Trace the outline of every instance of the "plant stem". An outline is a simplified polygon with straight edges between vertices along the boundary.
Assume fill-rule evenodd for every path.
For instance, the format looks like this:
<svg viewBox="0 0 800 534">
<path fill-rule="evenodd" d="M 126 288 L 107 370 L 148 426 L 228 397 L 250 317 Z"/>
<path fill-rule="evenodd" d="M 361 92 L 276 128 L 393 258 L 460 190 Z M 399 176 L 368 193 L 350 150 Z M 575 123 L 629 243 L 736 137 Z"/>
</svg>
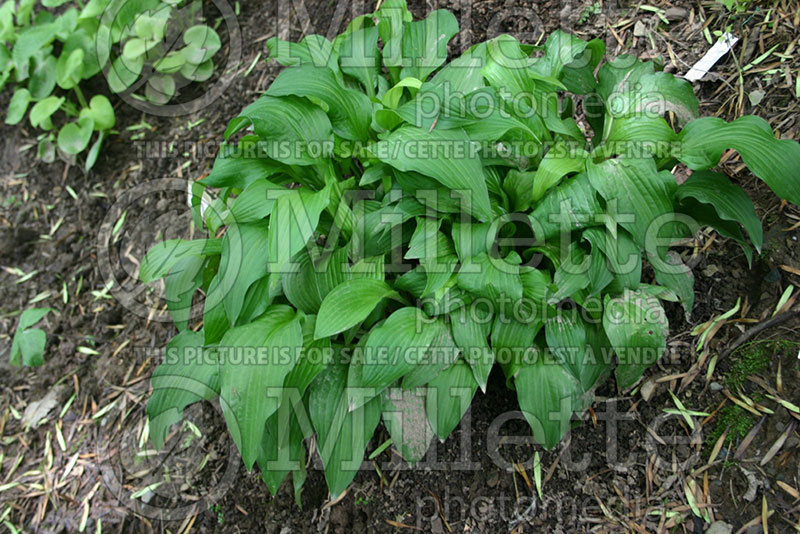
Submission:
<svg viewBox="0 0 800 534">
<path fill-rule="evenodd" d="M 88 106 L 83 94 L 82 91 L 78 85 L 75 85 L 73 89 L 74 90 L 77 97 L 82 108 L 87 108 Z"/>
</svg>

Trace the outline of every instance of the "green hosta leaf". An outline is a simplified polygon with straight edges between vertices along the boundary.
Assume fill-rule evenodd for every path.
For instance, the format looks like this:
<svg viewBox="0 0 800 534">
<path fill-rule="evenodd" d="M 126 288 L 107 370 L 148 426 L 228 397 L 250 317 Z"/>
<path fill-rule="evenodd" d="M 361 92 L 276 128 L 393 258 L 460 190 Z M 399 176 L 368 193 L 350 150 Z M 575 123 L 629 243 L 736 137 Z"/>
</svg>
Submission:
<svg viewBox="0 0 800 534">
<path fill-rule="evenodd" d="M 522 51 L 519 41 L 510 35 L 503 34 L 488 42 L 487 48 L 487 57 L 486 64 L 481 71 L 482 76 L 496 89 L 501 90 L 511 98 L 518 98 L 522 95 L 529 95 L 533 93 L 534 87 L 534 80 L 528 75 L 528 68 L 531 63 L 530 57 Z"/>
<path fill-rule="evenodd" d="M 275 184 L 264 178 L 260 178 L 250 183 L 236 199 L 230 209 L 230 219 L 238 223 L 255 222 L 267 217 L 272 213 L 277 198 L 282 194 L 289 194 L 291 190 L 279 185 Z"/>
<path fill-rule="evenodd" d="M 382 281 L 385 280 L 385 258 L 381 256 L 363 258 L 351 266 L 352 278 L 371 278 Z"/>
<path fill-rule="evenodd" d="M 587 325 L 579 315 L 578 311 L 560 313 L 549 319 L 545 325 L 545 332 L 548 348 L 554 353 L 556 358 L 580 384 L 581 392 L 587 392 L 596 384 L 598 379 L 609 369 L 610 365 L 608 355 L 592 345 L 591 325 Z"/>
<path fill-rule="evenodd" d="M 240 313 L 237 319 L 237 324 L 248 324 L 263 313 L 276 297 L 280 296 L 281 292 L 280 280 L 276 280 L 275 277 L 263 276 L 250 285 L 246 292 Z"/>
<path fill-rule="evenodd" d="M 347 249 L 339 249 L 324 258 L 313 260 L 306 250 L 302 250 L 295 258 L 295 263 L 289 270 L 282 275 L 283 291 L 286 297 L 295 307 L 309 314 L 314 314 L 318 312 L 323 300 L 331 290 L 351 277 L 350 267 L 347 261 Z"/>
<path fill-rule="evenodd" d="M 5 122 L 12 125 L 18 124 L 24 117 L 31 99 L 31 93 L 25 88 L 19 88 L 15 90 L 10 102 Z"/>
<path fill-rule="evenodd" d="M 338 48 L 339 60 L 342 72 L 360 80 L 369 95 L 373 97 L 380 71 L 380 52 L 377 45 L 378 33 L 378 27 L 366 27 L 346 34 Z"/>
<path fill-rule="evenodd" d="M 185 31 L 183 37 L 186 47 L 180 51 L 187 61 L 187 62 L 198 65 L 210 59 L 221 47 L 221 41 L 216 31 L 209 27 L 204 25 L 195 25 Z"/>
<path fill-rule="evenodd" d="M 207 305 L 214 307 L 217 298 L 221 298 L 227 316 L 231 324 L 235 324 L 241 312 L 247 290 L 254 282 L 267 274 L 268 242 L 268 229 L 264 222 L 258 223 L 231 224 L 222 239 L 221 261 L 219 267 L 219 292 L 213 295 L 209 294 L 207 298 Z"/>
<path fill-rule="evenodd" d="M 690 268 L 683 263 L 679 254 L 674 251 L 667 251 L 666 255 L 664 259 L 656 262 L 653 267 L 656 280 L 660 285 L 673 291 L 683 305 L 687 321 L 689 320 L 695 297 L 694 292 L 694 276 Z"/>
<path fill-rule="evenodd" d="M 369 278 L 359 278 L 346 281 L 335 288 L 325 297 L 321 304 L 317 321 L 315 335 L 316 339 L 335 335 L 361 323 L 384 298 L 397 296 L 396 292 L 385 282 Z"/>
<path fill-rule="evenodd" d="M 556 143 L 544 157 L 536 172 L 533 183 L 533 202 L 537 202 L 543 197 L 545 193 L 560 181 L 565 175 L 575 172 L 581 172 L 585 171 L 588 154 L 583 150 L 575 151 L 564 143 Z"/>
<path fill-rule="evenodd" d="M 267 95 L 278 97 L 288 95 L 307 97 L 323 105 L 330 118 L 335 133 L 347 139 L 356 140 L 366 140 L 371 119 L 371 104 L 369 98 L 361 92 L 341 86 L 332 70 L 306 65 L 285 69 L 280 73 L 267 91 Z"/>
<path fill-rule="evenodd" d="M 53 310 L 50 308 L 31 308 L 23 312 L 20 316 L 17 327 L 12 342 L 10 357 L 10 361 L 11 365 L 16 366 L 23 364 L 27 366 L 41 366 L 43 363 L 43 357 L 46 340 L 46 335 L 43 330 L 29 328 L 41 320 L 45 315 Z"/>
<path fill-rule="evenodd" d="M 458 33 L 458 22 L 453 14 L 445 10 L 436 10 L 423 20 L 404 23 L 402 42 L 403 67 L 400 73 L 400 78 L 413 77 L 423 81 L 435 70 L 447 60 L 447 45 L 451 38 Z"/>
<path fill-rule="evenodd" d="M 68 154 L 74 155 L 80 153 L 88 146 L 94 126 L 94 122 L 92 118 L 88 117 L 80 118 L 77 123 L 67 123 L 60 129 L 57 140 L 59 149 Z"/>
<path fill-rule="evenodd" d="M 533 346 L 534 339 L 543 325 L 541 318 L 534 318 L 527 322 L 522 322 L 508 316 L 496 316 L 491 327 L 491 346 L 497 361 L 503 370 L 507 378 L 506 383 L 508 387 L 513 387 L 513 379 L 517 374 L 526 356 L 530 356 L 530 350 Z"/>
<path fill-rule="evenodd" d="M 315 316 L 307 316 L 302 325 L 304 345 L 296 364 L 285 378 L 279 408 L 267 421 L 266 425 L 262 450 L 257 460 L 262 473 L 262 477 L 274 495 L 289 471 L 293 472 L 294 481 L 301 486 L 305 473 L 305 448 L 302 440 L 311 436 L 314 431 L 304 404 L 302 400 L 307 387 L 319 373 L 332 363 L 327 355 L 331 348 L 329 339 L 312 341 L 315 320 Z"/>
<path fill-rule="evenodd" d="M 602 219 L 597 219 L 606 212 L 599 202 L 596 191 L 590 184 L 589 177 L 585 174 L 580 174 L 567 180 L 562 184 L 545 195 L 541 201 L 535 205 L 530 217 L 534 232 L 538 240 L 550 240 L 558 236 L 564 230 L 570 231 L 593 226 L 601 224 Z"/>
<path fill-rule="evenodd" d="M 185 330 L 173 337 L 166 347 L 164 359 L 153 372 L 152 379 L 153 393 L 148 401 L 146 410 L 148 415 L 151 439 L 158 450 L 162 447 L 171 425 L 181 420 L 186 406 L 202 400 L 214 400 L 219 393 L 218 367 L 216 356 L 208 350 L 203 350 L 203 333 Z"/>
<path fill-rule="evenodd" d="M 413 389 L 428 384 L 442 372 L 452 366 L 458 358 L 459 350 L 453 338 L 451 330 L 447 324 L 437 323 L 441 326 L 427 348 L 416 361 L 416 365 L 402 378 L 401 386 L 405 389 Z"/>
<path fill-rule="evenodd" d="M 172 318 L 177 328 L 182 331 L 188 329 L 188 321 L 191 315 L 192 301 L 195 292 L 202 282 L 202 270 L 205 264 L 205 258 L 201 256 L 187 256 L 178 262 L 170 271 L 165 280 L 165 299 Z"/>
<path fill-rule="evenodd" d="M 696 117 L 698 113 L 698 104 L 690 84 L 684 80 L 676 78 L 671 74 L 663 72 L 654 72 L 653 62 L 642 62 L 630 55 L 624 54 L 602 66 L 598 72 L 598 93 L 605 103 L 608 117 L 605 124 L 606 134 L 616 119 L 638 114 L 650 116 L 663 114 L 667 111 L 673 111 L 682 125 Z"/>
<path fill-rule="evenodd" d="M 607 111 L 613 119 L 638 115 L 644 115 L 650 117 L 664 114 L 668 111 L 674 112 L 680 124 L 685 124 L 697 117 L 699 104 L 693 92 L 692 86 L 685 80 L 676 77 L 670 73 L 662 72 L 641 75 L 636 81 L 630 79 L 621 81 L 617 88 L 617 92 L 610 94 L 607 106 Z"/>
<path fill-rule="evenodd" d="M 335 73 L 339 71 L 337 56 L 333 50 L 332 43 L 323 36 L 313 34 L 307 36 L 299 43 L 284 41 L 274 37 L 267 40 L 266 45 L 271 57 L 284 66 L 311 65 L 318 67 L 329 66 Z"/>
<path fill-rule="evenodd" d="M 282 387 L 285 378 L 294 365 L 303 342 L 300 320 L 289 306 L 272 306 L 262 317 L 247 325 L 232 328 L 224 335 L 219 345 L 220 358 L 219 373 L 222 408 L 228 428 L 241 454 L 246 467 L 250 470 L 260 451 L 266 420 L 278 409 L 280 393 L 269 389 Z"/>
<path fill-rule="evenodd" d="M 614 278 L 608 289 L 609 292 L 620 292 L 624 289 L 637 289 L 641 281 L 642 267 L 641 250 L 633 241 L 629 234 L 625 230 L 617 229 L 615 236 L 611 231 L 595 228 L 584 229 L 583 235 L 592 245 L 594 255 L 595 249 L 600 250 L 605 258 L 605 266 Z"/>
<path fill-rule="evenodd" d="M 519 301 L 523 293 L 522 283 L 519 273 L 519 266 L 505 260 L 493 258 L 484 252 L 464 262 L 458 274 L 458 286 L 474 295 L 488 299 L 493 302 L 501 302 L 501 298 L 510 304 Z"/>
<path fill-rule="evenodd" d="M 357 385 L 375 388 L 380 391 L 408 373 L 425 358 L 425 353 L 439 333 L 442 327 L 441 322 L 427 317 L 419 308 L 407 307 L 395 311 L 380 325 L 371 330 L 364 347 L 364 361 L 359 370 Z"/>
<path fill-rule="evenodd" d="M 666 349 L 666 337 L 668 333 L 668 324 L 665 313 L 658 300 L 639 290 L 635 291 L 625 290 L 620 297 L 613 298 L 607 294 L 604 305 L 603 328 L 618 358 L 616 373 L 617 385 L 621 391 L 630 387 L 640 378 L 645 370 L 663 356 Z"/>
<path fill-rule="evenodd" d="M 270 416 L 265 425 L 264 438 L 257 461 L 264 481 L 272 494 L 276 495 L 281 484 L 289 472 L 298 473 L 305 473 L 305 447 L 303 443 L 305 429 L 312 433 L 309 419 L 302 402 L 298 397 L 296 404 L 290 390 L 285 390 L 278 410 Z"/>
<path fill-rule="evenodd" d="M 697 221 L 700 225 L 713 227 L 720 235 L 733 239 L 740 244 L 748 260 L 749 265 L 752 261 L 752 249 L 744 238 L 740 225 L 747 231 L 754 246 L 760 251 L 763 241 L 763 232 L 760 220 L 755 214 L 753 203 L 744 191 L 729 180 L 726 176 L 706 171 L 695 171 L 689 179 L 678 187 L 675 198 L 679 201 L 679 209 Z"/>
<path fill-rule="evenodd" d="M 673 204 L 670 192 L 660 177 L 652 159 L 617 158 L 605 161 L 599 164 L 589 164 L 588 175 L 591 184 L 608 203 L 615 203 L 615 207 L 610 210 L 609 216 L 621 226 L 630 232 L 635 242 L 642 248 L 650 248 L 646 251 L 650 257 L 656 254 L 651 240 L 656 236 L 661 228 L 672 221 Z"/>
<path fill-rule="evenodd" d="M 204 239 L 192 240 L 174 239 L 158 243 L 151 248 L 142 260 L 139 270 L 139 277 L 142 282 L 147 283 L 162 278 L 182 259 L 189 256 L 208 256 L 220 254 L 222 249 L 222 241 L 218 239 Z"/>
<path fill-rule="evenodd" d="M 561 72 L 561 80 L 566 88 L 571 92 L 577 94 L 590 94 L 596 89 L 597 83 L 594 74 L 596 68 L 602 59 L 605 53 L 605 45 L 603 41 L 599 39 L 591 39 L 579 55 L 575 55 L 573 60 L 565 65 Z"/>
<path fill-rule="evenodd" d="M 482 221 L 490 220 L 492 216 L 485 176 L 479 158 L 472 150 L 469 138 L 462 130 L 435 130 L 431 132 L 407 125 L 393 132 L 373 148 L 378 159 L 404 172 L 414 171 L 431 177 L 454 192 L 466 206 L 467 211 Z M 427 151 L 428 157 L 423 157 L 423 151 Z M 445 149 L 452 152 L 446 154 Z"/>
<path fill-rule="evenodd" d="M 578 242 L 569 242 L 565 254 L 552 277 L 556 288 L 554 292 L 547 295 L 547 302 L 553 306 L 565 298 L 572 298 L 579 303 L 583 302 L 583 290 L 590 286 L 592 281 L 590 277 L 591 271 L 591 258 L 585 249 L 580 246 Z"/>
<path fill-rule="evenodd" d="M 535 361 L 522 364 L 519 368 L 514 381 L 516 387 L 518 401 L 522 412 L 532 429 L 534 439 L 548 449 L 554 448 L 569 429 L 575 399 L 580 395 L 579 384 L 566 369 L 546 353 L 540 351 Z"/>
<path fill-rule="evenodd" d="M 211 187 L 230 187 L 244 190 L 251 184 L 263 178 L 267 178 L 288 168 L 282 164 L 267 157 L 251 139 L 244 140 L 237 146 L 224 145 L 220 150 L 220 154 L 215 160 L 210 174 L 199 183 Z"/>
<path fill-rule="evenodd" d="M 613 122 L 607 137 L 605 146 L 601 148 L 606 156 L 622 153 L 627 154 L 637 149 L 643 157 L 654 154 L 658 157 L 666 157 L 671 156 L 671 151 L 677 138 L 677 134 L 662 117 L 652 117 L 637 115 L 631 117 L 617 118 Z"/>
<path fill-rule="evenodd" d="M 442 440 L 446 439 L 456 427 L 469 407 L 472 399 L 478 387 L 478 383 L 473 375 L 474 370 L 463 359 L 459 359 L 456 363 L 441 373 L 427 385 L 426 409 L 430 424 L 438 437 Z"/>
<path fill-rule="evenodd" d="M 503 183 L 503 188 L 512 203 L 512 207 L 515 212 L 526 212 L 530 209 L 532 202 L 532 196 L 534 177 L 536 173 L 532 171 L 522 172 L 512 169 L 507 173 Z"/>
<path fill-rule="evenodd" d="M 382 102 L 386 108 L 390 108 L 392 109 L 397 108 L 399 102 L 402 97 L 404 88 L 409 88 L 409 91 L 418 90 L 422 87 L 422 82 L 418 79 L 409 77 L 401 80 L 385 93 L 382 99 Z"/>
<path fill-rule="evenodd" d="M 451 347 L 442 346 L 436 341 L 440 335 L 443 327 L 441 321 L 429 319 L 419 308 L 408 307 L 399 309 L 391 315 L 380 325 L 371 330 L 364 346 L 364 360 L 354 368 L 353 385 L 373 387 L 380 391 L 399 378 L 403 377 L 420 365 L 432 366 L 430 352 L 440 349 L 446 350 Z M 436 371 L 430 366 L 427 370 L 433 375 Z M 351 398 L 350 407 L 358 406 Z M 424 383 L 424 379 L 417 379 L 413 382 Z M 414 384 L 404 384 L 404 387 L 410 387 Z M 434 352 L 434 357 L 442 357 Z"/>
<path fill-rule="evenodd" d="M 388 388 L 382 397 L 382 418 L 394 445 L 406 461 L 412 465 L 420 461 L 428 451 L 434 434 L 426 415 L 426 388 L 409 389 L 395 388 Z"/>
<path fill-rule="evenodd" d="M 318 448 L 325 471 L 325 476 L 332 498 L 336 498 L 344 492 L 362 465 L 364 451 L 379 421 L 381 405 L 380 398 L 376 397 L 362 406 L 352 411 L 348 411 L 346 386 L 348 373 L 347 366 L 338 363 L 330 366 L 320 374 L 310 388 L 308 404 L 310 416 L 317 433 Z"/>
<path fill-rule="evenodd" d="M 269 268 L 272 273 L 282 273 L 294 255 L 306 246 L 315 233 L 321 214 L 330 202 L 330 188 L 326 187 L 322 191 L 312 192 L 304 188 L 292 190 L 287 193 L 279 191 L 268 191 L 268 197 L 277 198 L 269 222 Z"/>
<path fill-rule="evenodd" d="M 225 133 L 226 139 L 247 125 L 252 124 L 256 133 L 260 138 L 265 154 L 271 158 L 290 165 L 311 165 L 319 162 L 326 156 L 325 151 L 326 143 L 332 146 L 333 138 L 330 121 L 322 109 L 298 98 L 292 97 L 273 97 L 265 95 L 261 97 L 242 111 L 239 117 L 232 121 Z"/>
<path fill-rule="evenodd" d="M 315 377 L 333 362 L 333 353 L 330 339 L 313 339 L 316 322 L 316 316 L 308 314 L 303 322 L 303 332 L 304 346 L 294 367 L 287 376 L 284 383 L 285 388 L 296 388 L 298 396 L 302 396 Z"/>
<path fill-rule="evenodd" d="M 689 124 L 678 134 L 679 148 L 673 155 L 694 170 L 707 170 L 718 163 L 724 150 L 731 148 L 736 150 L 753 173 L 762 180 L 780 197 L 796 205 L 800 205 L 800 183 L 797 179 L 797 169 L 800 169 L 800 144 L 790 140 L 776 140 L 768 123 L 759 117 L 745 116 L 728 123 L 713 117 L 701 118 Z"/>
<path fill-rule="evenodd" d="M 583 53 L 587 46 L 587 42 L 573 35 L 568 34 L 560 30 L 556 30 L 548 36 L 544 46 L 545 51 L 545 55 L 536 61 L 531 69 L 537 75 L 558 79 L 561 75 L 562 71 L 566 65 L 573 63 L 574 59 Z"/>
<path fill-rule="evenodd" d="M 392 72 L 395 79 L 399 74 L 399 68 L 403 63 L 403 45 L 404 23 L 413 20 L 412 14 L 407 10 L 406 0 L 388 0 L 383 2 L 375 14 L 379 21 L 378 26 L 380 37 L 384 44 L 382 56 L 384 65 Z"/>
</svg>

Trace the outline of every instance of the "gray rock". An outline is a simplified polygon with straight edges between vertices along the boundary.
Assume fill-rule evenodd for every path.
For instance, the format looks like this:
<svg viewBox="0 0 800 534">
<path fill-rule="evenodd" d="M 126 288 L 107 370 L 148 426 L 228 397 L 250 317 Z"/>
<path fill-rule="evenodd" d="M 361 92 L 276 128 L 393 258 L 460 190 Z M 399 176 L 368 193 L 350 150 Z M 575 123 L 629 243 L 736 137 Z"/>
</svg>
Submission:
<svg viewBox="0 0 800 534">
<path fill-rule="evenodd" d="M 729 524 L 722 521 L 716 521 L 707 529 L 705 534 L 731 534 L 733 530 L 733 526 Z"/>
<path fill-rule="evenodd" d="M 678 20 L 682 20 L 688 18 L 688 12 L 686 9 L 678 7 L 671 7 L 666 10 L 664 15 L 667 19 L 671 21 Z"/>
</svg>

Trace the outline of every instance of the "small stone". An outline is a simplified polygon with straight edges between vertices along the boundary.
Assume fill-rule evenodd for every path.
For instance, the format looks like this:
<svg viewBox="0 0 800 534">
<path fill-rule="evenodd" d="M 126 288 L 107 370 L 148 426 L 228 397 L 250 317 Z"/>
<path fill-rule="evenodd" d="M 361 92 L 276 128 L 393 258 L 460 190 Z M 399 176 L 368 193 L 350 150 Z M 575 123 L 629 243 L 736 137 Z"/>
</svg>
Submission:
<svg viewBox="0 0 800 534">
<path fill-rule="evenodd" d="M 711 391 L 716 392 L 723 390 L 723 386 L 717 382 L 711 382 L 709 386 Z"/>
<path fill-rule="evenodd" d="M 678 7 L 671 7 L 666 9 L 664 16 L 670 21 L 687 19 L 688 15 L 688 11 L 686 9 Z"/>
<path fill-rule="evenodd" d="M 760 90 L 754 90 L 748 94 L 748 96 L 750 103 L 754 107 L 761 103 L 761 102 L 765 96 L 765 92 Z"/>
<path fill-rule="evenodd" d="M 637 21 L 634 26 L 633 32 L 634 36 L 639 37 L 643 37 L 647 35 L 647 29 L 645 24 L 641 21 Z"/>
<path fill-rule="evenodd" d="M 147 489 L 141 496 L 140 498 L 143 503 L 147 504 L 148 505 L 155 495 L 155 494 L 151 489 Z"/>
<path fill-rule="evenodd" d="M 712 523 L 708 529 L 705 534 L 731 534 L 733 527 L 729 524 L 722 521 L 717 521 Z"/>
<path fill-rule="evenodd" d="M 642 384 L 640 389 L 640 393 L 642 397 L 645 402 L 649 402 L 653 395 L 657 387 L 655 380 L 651 378 Z"/>
</svg>

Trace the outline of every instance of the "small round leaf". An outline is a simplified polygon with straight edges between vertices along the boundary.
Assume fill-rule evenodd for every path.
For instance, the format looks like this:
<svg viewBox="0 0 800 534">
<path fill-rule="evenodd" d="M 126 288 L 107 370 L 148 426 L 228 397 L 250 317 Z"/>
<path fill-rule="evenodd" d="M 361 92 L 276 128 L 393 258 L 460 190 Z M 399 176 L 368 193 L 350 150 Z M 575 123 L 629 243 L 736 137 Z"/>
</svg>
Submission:
<svg viewBox="0 0 800 534">
<path fill-rule="evenodd" d="M 57 140 L 59 149 L 68 154 L 73 155 L 77 154 L 84 150 L 89 143 L 93 129 L 94 121 L 89 117 L 80 118 L 77 123 L 69 123 L 63 126 L 59 132 Z"/>
<path fill-rule="evenodd" d="M 166 74 L 171 74 L 179 71 L 187 63 L 184 57 L 180 52 L 174 51 L 168 54 L 154 63 L 154 69 L 158 72 Z"/>
<path fill-rule="evenodd" d="M 117 93 L 123 92 L 134 83 L 140 74 L 143 66 L 143 58 L 140 56 L 132 60 L 126 60 L 122 57 L 119 57 L 114 60 L 109 70 L 107 78 L 111 91 Z"/>
<path fill-rule="evenodd" d="M 65 100 L 63 97 L 50 96 L 36 103 L 31 110 L 29 119 L 32 126 L 35 127 L 41 127 L 45 129 L 47 125 L 46 121 L 58 110 Z"/>
<path fill-rule="evenodd" d="M 156 104 L 161 105 L 165 104 L 174 96 L 176 87 L 174 79 L 170 76 L 165 76 L 153 75 L 148 81 L 145 92 L 147 99 Z"/>
<path fill-rule="evenodd" d="M 181 75 L 185 77 L 186 79 L 197 82 L 202 82 L 207 80 L 213 75 L 214 67 L 212 60 L 210 59 L 198 65 L 190 63 L 186 63 L 181 70 Z"/>
<path fill-rule="evenodd" d="M 68 53 L 63 51 L 59 58 L 58 63 L 56 68 L 57 82 L 60 87 L 64 89 L 70 89 L 79 84 L 82 77 L 83 65 L 85 54 L 82 48 L 77 48 Z"/>
<path fill-rule="evenodd" d="M 57 78 L 56 72 L 57 62 L 56 58 L 49 54 L 42 60 L 35 59 L 35 68 L 28 83 L 28 87 L 34 99 L 41 99 L 50 96 L 56 84 Z"/>
<path fill-rule="evenodd" d="M 25 88 L 18 88 L 15 92 L 10 102 L 6 119 L 6 124 L 18 124 L 23 118 L 27 110 L 31 97 L 30 92 Z"/>
<path fill-rule="evenodd" d="M 221 47 L 221 43 L 218 34 L 210 27 L 203 25 L 196 25 L 186 30 L 184 34 L 184 40 L 186 47 L 181 51 L 188 62 L 196 64 L 200 64 L 211 58 Z"/>
<path fill-rule="evenodd" d="M 103 95 L 95 95 L 91 100 L 88 108 L 81 109 L 80 118 L 89 117 L 94 121 L 94 129 L 97 131 L 107 130 L 113 128 L 115 124 L 115 114 L 112 106 L 108 99 Z"/>
<path fill-rule="evenodd" d="M 132 38 L 126 42 L 123 48 L 123 52 L 122 56 L 127 59 L 134 59 L 138 58 L 144 54 L 147 50 L 147 46 L 145 40 L 138 38 Z"/>
</svg>

